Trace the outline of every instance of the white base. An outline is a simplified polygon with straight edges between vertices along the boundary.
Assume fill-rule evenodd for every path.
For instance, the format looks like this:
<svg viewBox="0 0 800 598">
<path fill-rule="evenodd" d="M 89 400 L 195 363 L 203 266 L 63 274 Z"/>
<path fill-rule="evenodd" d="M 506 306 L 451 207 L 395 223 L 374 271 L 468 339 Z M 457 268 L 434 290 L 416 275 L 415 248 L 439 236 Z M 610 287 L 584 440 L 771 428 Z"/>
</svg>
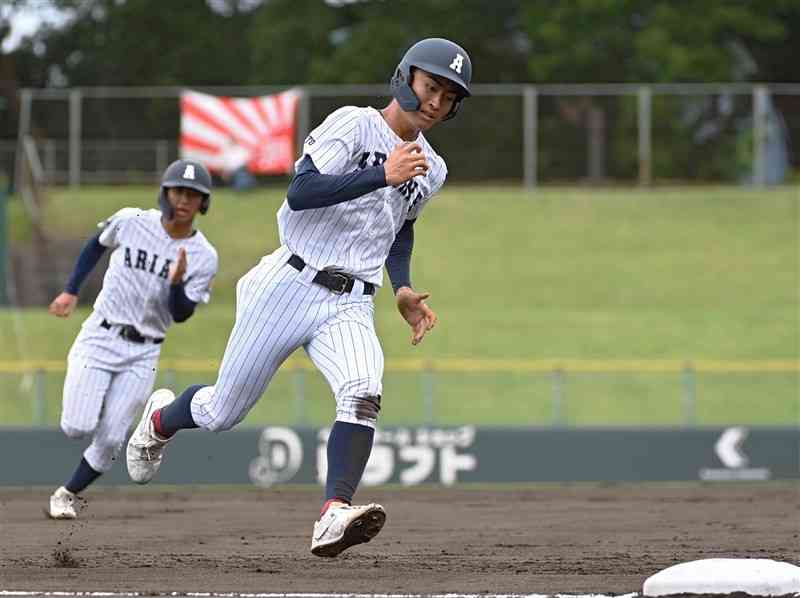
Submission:
<svg viewBox="0 0 800 598">
<path fill-rule="evenodd" d="M 800 567 L 787 563 L 766 559 L 735 559 L 711 558 L 678 564 L 663 570 L 647 579 L 643 586 L 643 596 L 659 596 L 683 593 L 719 593 L 742 592 L 757 596 L 777 596 L 795 593 L 800 593 Z"/>
</svg>

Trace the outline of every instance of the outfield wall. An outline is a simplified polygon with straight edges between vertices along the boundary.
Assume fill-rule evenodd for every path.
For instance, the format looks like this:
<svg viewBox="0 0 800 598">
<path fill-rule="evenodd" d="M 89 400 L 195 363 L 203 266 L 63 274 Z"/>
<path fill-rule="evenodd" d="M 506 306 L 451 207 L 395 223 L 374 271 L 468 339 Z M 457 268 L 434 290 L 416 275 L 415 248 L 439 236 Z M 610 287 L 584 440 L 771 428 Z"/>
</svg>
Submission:
<svg viewBox="0 0 800 598">
<path fill-rule="evenodd" d="M 427 484 L 616 481 L 753 481 L 800 479 L 800 427 L 743 427 L 684 429 L 673 428 L 655 429 L 611 428 L 592 429 L 495 428 L 459 427 L 401 427 L 380 429 L 363 481 L 364 486 L 391 483 L 406 485 Z M 156 482 L 166 484 L 252 484 L 265 487 L 286 483 L 319 483 L 325 476 L 327 428 L 268 427 L 264 428 L 243 428 L 219 434 L 200 431 L 183 431 L 169 447 Z M 57 485 L 70 475 L 87 443 L 68 439 L 58 429 L 4 429 L 0 429 L 0 485 Z M 117 463 L 111 472 L 99 480 L 102 484 L 129 484 L 124 463 Z"/>
</svg>

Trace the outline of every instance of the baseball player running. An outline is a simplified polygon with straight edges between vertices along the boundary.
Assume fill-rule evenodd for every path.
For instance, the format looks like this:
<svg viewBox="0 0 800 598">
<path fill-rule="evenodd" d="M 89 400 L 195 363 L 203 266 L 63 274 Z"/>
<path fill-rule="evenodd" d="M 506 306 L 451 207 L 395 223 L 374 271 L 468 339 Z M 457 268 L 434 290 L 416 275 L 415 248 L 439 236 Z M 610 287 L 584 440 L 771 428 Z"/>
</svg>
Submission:
<svg viewBox="0 0 800 598">
<path fill-rule="evenodd" d="M 241 421 L 265 391 L 277 368 L 300 346 L 325 376 L 336 399 L 336 416 L 327 445 L 327 475 L 324 505 L 312 532 L 311 553 L 332 558 L 353 545 L 370 541 L 383 527 L 387 515 L 381 504 L 350 505 L 372 449 L 374 431 L 381 403 L 384 357 L 373 323 L 373 298 L 386 265 L 399 311 L 412 329 L 411 342 L 416 346 L 434 326 L 438 317 L 425 302 L 429 295 L 412 289 L 410 274 L 414 224 L 427 202 L 442 186 L 448 173 L 444 162 L 425 139 L 423 132 L 455 115 L 463 99 L 470 95 L 471 63 L 466 51 L 451 41 L 436 38 L 419 41 L 406 52 L 390 81 L 394 99 L 383 109 L 348 106 L 334 111 L 307 138 L 284 202 L 277 213 L 281 246 L 245 274 L 237 284 L 236 318 L 214 386 L 191 386 L 177 397 L 165 388 L 152 394 L 126 449 L 129 476 L 138 483 L 150 482 L 162 462 L 164 448 L 178 429 L 199 428 L 216 431 L 228 430 Z"/>
<path fill-rule="evenodd" d="M 209 302 L 211 282 L 217 271 L 217 252 L 201 232 L 193 228 L 195 214 L 208 212 L 212 178 L 201 163 L 179 159 L 168 167 L 162 177 L 158 210 L 122 209 L 98 226 L 102 229 L 85 244 L 64 291 L 53 300 L 48 311 L 59 317 L 68 317 L 76 307 L 80 286 L 108 247 L 113 249 L 101 290 L 68 355 L 68 366 L 64 384 L 61 429 L 71 438 L 91 436 L 91 441 L 71 478 L 52 495 L 46 512 L 53 519 L 76 519 L 76 496 L 111 467 L 123 444 L 139 410 L 152 390 L 158 358 L 167 328 L 174 322 L 184 322 L 192 315 L 197 304 Z"/>
</svg>

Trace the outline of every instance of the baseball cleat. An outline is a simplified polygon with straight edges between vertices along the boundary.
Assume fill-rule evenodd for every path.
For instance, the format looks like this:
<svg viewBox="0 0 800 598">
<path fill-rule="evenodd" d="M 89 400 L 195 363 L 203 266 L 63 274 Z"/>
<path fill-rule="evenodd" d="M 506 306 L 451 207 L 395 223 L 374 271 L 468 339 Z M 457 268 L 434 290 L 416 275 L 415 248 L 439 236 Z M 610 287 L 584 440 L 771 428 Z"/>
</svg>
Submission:
<svg viewBox="0 0 800 598">
<path fill-rule="evenodd" d="M 152 418 L 153 413 L 171 403 L 175 398 L 174 393 L 167 389 L 159 389 L 150 396 L 146 403 L 140 420 L 129 440 L 127 445 L 126 458 L 129 475 L 133 482 L 143 484 L 148 483 L 154 476 L 161 465 L 164 447 L 169 440 L 158 436 L 154 429 Z"/>
<path fill-rule="evenodd" d="M 386 512 L 380 504 L 373 504 L 358 506 L 352 506 L 346 505 L 329 507 L 314 526 L 311 548 L 312 554 L 323 557 L 335 557 L 348 548 L 355 545 L 368 542 L 380 532 L 386 520 Z"/>
<path fill-rule="evenodd" d="M 64 486 L 60 486 L 51 496 L 49 502 L 49 506 L 45 511 L 46 515 L 52 519 L 77 519 L 77 514 L 76 507 L 77 496 L 68 490 Z"/>
</svg>

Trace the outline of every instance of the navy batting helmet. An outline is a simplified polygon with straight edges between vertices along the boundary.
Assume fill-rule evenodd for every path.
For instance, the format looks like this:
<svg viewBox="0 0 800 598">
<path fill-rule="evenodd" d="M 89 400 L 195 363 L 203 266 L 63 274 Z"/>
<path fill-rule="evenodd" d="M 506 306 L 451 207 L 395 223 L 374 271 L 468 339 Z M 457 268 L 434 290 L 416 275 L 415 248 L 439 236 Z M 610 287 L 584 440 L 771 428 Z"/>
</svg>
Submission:
<svg viewBox="0 0 800 598">
<path fill-rule="evenodd" d="M 199 162 L 187 159 L 179 159 L 170 164 L 163 173 L 158 201 L 160 209 L 166 218 L 170 221 L 174 216 L 174 211 L 167 198 L 167 189 L 174 187 L 186 187 L 200 192 L 202 196 L 200 210 L 201 214 L 206 214 L 210 205 L 212 181 L 211 176 L 207 169 Z"/>
<path fill-rule="evenodd" d="M 471 61 L 466 51 L 455 43 L 443 38 L 428 38 L 418 42 L 408 49 L 396 69 L 391 81 L 391 89 L 393 95 L 404 111 L 418 111 L 421 103 L 412 88 L 412 68 L 418 68 L 451 81 L 459 88 L 458 97 L 444 120 L 454 117 L 460 106 L 462 99 L 471 95 L 469 88 L 472 72 Z"/>
</svg>

